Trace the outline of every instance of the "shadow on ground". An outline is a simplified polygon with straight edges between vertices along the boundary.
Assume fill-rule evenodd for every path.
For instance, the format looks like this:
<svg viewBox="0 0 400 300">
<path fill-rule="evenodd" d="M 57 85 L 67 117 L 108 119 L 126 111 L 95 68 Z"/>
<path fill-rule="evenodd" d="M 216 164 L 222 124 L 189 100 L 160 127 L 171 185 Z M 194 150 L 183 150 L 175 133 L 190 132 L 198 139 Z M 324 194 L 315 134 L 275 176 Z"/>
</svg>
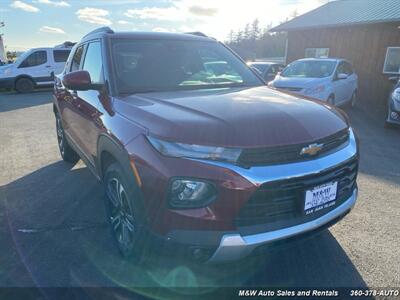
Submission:
<svg viewBox="0 0 400 300">
<path fill-rule="evenodd" d="M 50 103 L 52 100 L 51 93 L 50 95 L 51 89 L 39 89 L 32 92 L 28 94 L 19 94 L 15 92 L 0 92 L 0 112 L 6 112 L 30 107 Z"/>
<path fill-rule="evenodd" d="M 73 167 L 62 162 L 56 162 L 10 183 L 2 189 L 7 223 L 19 256 L 9 257 L 7 251 L 3 251 L 0 258 L 4 265 L 11 266 L 14 260 L 22 261 L 35 285 L 43 287 L 72 286 L 98 286 L 123 287 L 141 293 L 153 293 L 154 289 L 142 289 L 148 287 L 169 287 L 170 291 L 178 293 L 177 287 L 201 287 L 207 291 L 212 291 L 219 287 L 247 287 L 251 286 L 274 287 L 280 286 L 295 287 L 332 287 L 343 286 L 366 287 L 366 284 L 344 251 L 328 230 L 301 242 L 294 242 L 287 247 L 264 251 L 261 255 L 254 255 L 242 261 L 223 265 L 202 265 L 183 260 L 179 252 L 164 254 L 158 251 L 149 253 L 143 264 L 139 266 L 131 261 L 122 259 L 116 249 L 105 219 L 101 186 L 85 167 L 77 166 Z M 25 285 L 20 281 L 22 269 L 12 269 L 3 276 L 1 285 Z M 32 284 L 27 280 L 26 285 Z"/>
</svg>

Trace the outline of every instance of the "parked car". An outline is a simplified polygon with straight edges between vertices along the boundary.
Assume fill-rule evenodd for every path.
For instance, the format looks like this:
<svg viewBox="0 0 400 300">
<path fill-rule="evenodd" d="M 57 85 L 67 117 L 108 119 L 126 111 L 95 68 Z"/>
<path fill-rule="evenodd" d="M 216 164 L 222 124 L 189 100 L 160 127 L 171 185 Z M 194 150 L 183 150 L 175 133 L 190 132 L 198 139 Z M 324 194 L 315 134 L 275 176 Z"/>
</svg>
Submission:
<svg viewBox="0 0 400 300">
<path fill-rule="evenodd" d="M 391 80 L 396 82 L 392 92 L 390 93 L 387 104 L 387 112 L 386 119 L 385 123 L 386 127 L 391 127 L 394 125 L 400 125 L 400 82 L 399 77 L 395 77 L 391 78 Z"/>
<path fill-rule="evenodd" d="M 71 50 L 71 47 L 58 46 L 54 48 L 37 48 L 31 49 L 23 53 L 14 63 L 5 65 L 0 67 L 0 88 L 14 89 L 18 92 L 23 93 L 31 92 L 36 87 L 51 86 L 54 82 L 54 74 L 58 74 L 63 71 L 65 64 Z"/>
<path fill-rule="evenodd" d="M 351 63 L 343 59 L 328 58 L 320 59 L 309 58 L 307 59 L 301 59 L 291 63 L 269 84 L 273 87 L 320 100 L 325 101 L 333 105 L 340 105 L 349 104 L 353 107 L 356 103 L 357 99 L 358 81 L 358 76 L 355 74 Z"/>
<path fill-rule="evenodd" d="M 189 34 L 157 33 L 117 33 L 108 28 L 100 28 L 88 34 L 74 47 L 62 74 L 56 77 L 54 91 L 54 106 L 58 143 L 62 159 L 73 164 L 81 158 L 105 188 L 105 201 L 108 218 L 120 252 L 125 256 L 142 257 L 146 242 L 154 237 L 183 248 L 191 258 L 202 261 L 219 262 L 240 259 L 259 246 L 312 232 L 335 223 L 353 208 L 357 198 L 358 143 L 346 117 L 342 112 L 324 104 L 288 95 L 270 88 L 242 61 L 224 45 L 210 38 Z M 205 71 L 211 60 L 226 63 L 230 74 L 211 74 Z"/>
<path fill-rule="evenodd" d="M 248 62 L 247 64 L 255 69 L 267 83 L 275 79 L 276 75 L 281 72 L 284 68 L 285 66 L 282 64 L 272 62 L 260 61 L 256 61 L 254 62 Z"/>
</svg>

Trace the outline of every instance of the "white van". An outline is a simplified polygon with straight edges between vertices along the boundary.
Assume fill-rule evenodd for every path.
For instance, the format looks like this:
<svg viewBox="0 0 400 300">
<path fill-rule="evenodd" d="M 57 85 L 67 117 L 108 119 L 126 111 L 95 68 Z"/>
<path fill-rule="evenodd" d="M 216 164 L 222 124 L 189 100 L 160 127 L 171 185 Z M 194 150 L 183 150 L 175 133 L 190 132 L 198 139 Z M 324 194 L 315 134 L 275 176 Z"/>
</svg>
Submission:
<svg viewBox="0 0 400 300">
<path fill-rule="evenodd" d="M 31 49 L 23 53 L 14 63 L 5 65 L 0 67 L 0 88 L 10 89 L 14 89 L 18 92 L 23 93 L 31 92 L 36 87 L 48 86 L 53 84 L 54 75 L 61 73 L 68 58 L 70 52 L 72 48 L 72 44 L 63 43 L 65 44 L 51 48 L 37 48 Z"/>
</svg>

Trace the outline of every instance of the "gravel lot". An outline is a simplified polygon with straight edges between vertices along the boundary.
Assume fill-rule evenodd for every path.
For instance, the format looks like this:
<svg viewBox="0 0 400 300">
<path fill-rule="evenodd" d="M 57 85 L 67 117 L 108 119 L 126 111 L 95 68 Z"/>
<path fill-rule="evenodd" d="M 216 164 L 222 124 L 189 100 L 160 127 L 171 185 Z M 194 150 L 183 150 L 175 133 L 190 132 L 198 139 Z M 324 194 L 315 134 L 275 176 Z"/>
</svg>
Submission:
<svg viewBox="0 0 400 300">
<path fill-rule="evenodd" d="M 180 260 L 177 254 L 164 257 L 157 255 L 150 256 L 142 268 L 121 259 L 114 246 L 105 221 L 101 187 L 81 162 L 73 167 L 61 161 L 57 147 L 50 92 L 43 91 L 25 95 L 6 93 L 0 94 L 0 243 L 2 250 L 0 256 L 0 286 L 129 286 L 135 288 L 146 286 L 242 286 L 341 287 L 400 287 L 400 130 L 388 130 L 383 128 L 383 120 L 356 109 L 349 112 L 354 127 L 360 136 L 362 152 L 359 180 L 360 195 L 355 210 L 341 222 L 322 234 L 280 250 L 272 250 L 261 256 L 253 256 L 245 261 L 222 266 L 196 265 Z"/>
</svg>

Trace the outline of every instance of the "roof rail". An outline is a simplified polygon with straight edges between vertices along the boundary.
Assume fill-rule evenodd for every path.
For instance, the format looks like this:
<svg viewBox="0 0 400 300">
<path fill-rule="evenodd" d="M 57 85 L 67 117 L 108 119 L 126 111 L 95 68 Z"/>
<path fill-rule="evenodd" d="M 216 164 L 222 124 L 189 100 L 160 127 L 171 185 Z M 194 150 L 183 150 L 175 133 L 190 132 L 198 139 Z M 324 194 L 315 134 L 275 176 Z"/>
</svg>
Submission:
<svg viewBox="0 0 400 300">
<path fill-rule="evenodd" d="M 93 34 L 100 33 L 109 33 L 111 34 L 115 32 L 109 27 L 107 26 L 103 26 L 105 27 L 101 27 L 94 30 L 85 35 L 84 37 L 86 37 Z"/>
<path fill-rule="evenodd" d="M 208 37 L 208 36 L 201 32 L 187 32 L 184 34 L 187 34 L 199 36 L 204 37 Z"/>
</svg>

